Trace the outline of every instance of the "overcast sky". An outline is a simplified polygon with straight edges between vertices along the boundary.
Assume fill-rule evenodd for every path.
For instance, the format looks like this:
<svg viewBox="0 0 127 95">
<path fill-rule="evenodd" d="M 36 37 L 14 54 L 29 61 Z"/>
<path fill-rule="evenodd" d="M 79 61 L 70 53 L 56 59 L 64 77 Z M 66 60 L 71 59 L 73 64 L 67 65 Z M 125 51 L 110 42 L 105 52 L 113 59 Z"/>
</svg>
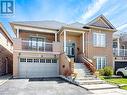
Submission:
<svg viewBox="0 0 127 95">
<path fill-rule="evenodd" d="M 34 21 L 51 20 L 55 20 L 60 21 L 66 23 L 70 23 L 77 22 L 77 21 L 85 24 L 86 23 L 98 16 L 102 14 L 104 14 L 111 23 L 119 30 L 125 32 L 127 32 L 127 0 L 15 0 L 15 13 L 13 17 L 11 16 L 6 17 L 2 16 L 0 16 L 0 23 L 1 21 L 11 36 L 14 37 L 14 33 L 13 33 L 11 28 L 9 24 L 9 22 L 14 21 Z"/>
</svg>

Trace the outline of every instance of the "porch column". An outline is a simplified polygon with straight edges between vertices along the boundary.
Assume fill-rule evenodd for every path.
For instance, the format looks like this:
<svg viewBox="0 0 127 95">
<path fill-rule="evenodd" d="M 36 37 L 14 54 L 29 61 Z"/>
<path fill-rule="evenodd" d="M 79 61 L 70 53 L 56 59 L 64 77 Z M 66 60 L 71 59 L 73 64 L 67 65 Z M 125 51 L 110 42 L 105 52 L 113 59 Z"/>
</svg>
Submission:
<svg viewBox="0 0 127 95">
<path fill-rule="evenodd" d="M 117 38 L 117 49 L 118 57 L 120 54 L 120 45 L 119 38 Z"/>
<path fill-rule="evenodd" d="M 84 52 L 84 33 L 82 33 L 82 40 L 83 50 L 83 54 Z"/>
<path fill-rule="evenodd" d="M 66 52 L 66 31 L 64 31 L 64 52 Z"/>
<path fill-rule="evenodd" d="M 19 38 L 19 29 L 17 27 L 16 31 L 17 35 L 17 38 Z"/>
<path fill-rule="evenodd" d="M 57 42 L 57 33 L 55 33 L 55 42 Z"/>
</svg>

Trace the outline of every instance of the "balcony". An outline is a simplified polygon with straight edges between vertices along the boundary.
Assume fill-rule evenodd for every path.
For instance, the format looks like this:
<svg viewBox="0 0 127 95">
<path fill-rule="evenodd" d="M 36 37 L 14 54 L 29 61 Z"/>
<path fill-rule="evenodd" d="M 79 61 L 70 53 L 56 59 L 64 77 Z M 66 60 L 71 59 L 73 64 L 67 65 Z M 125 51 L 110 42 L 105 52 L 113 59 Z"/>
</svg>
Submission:
<svg viewBox="0 0 127 95">
<path fill-rule="evenodd" d="M 53 43 L 44 42 L 40 42 L 32 41 L 22 40 L 22 50 L 26 50 L 35 51 L 50 52 L 54 51 L 53 50 Z"/>
<path fill-rule="evenodd" d="M 43 42 L 39 41 L 40 42 L 34 41 L 24 40 L 18 39 L 14 39 L 14 50 L 26 51 L 30 51 L 37 52 L 35 51 L 40 52 L 53 52 L 60 53 L 62 50 L 62 44 L 59 42 L 54 42 L 54 41 L 51 43 L 47 42 Z"/>
<path fill-rule="evenodd" d="M 119 56 L 123 57 L 127 56 L 127 49 L 119 49 L 118 51 L 118 48 L 113 48 L 113 55 L 115 56 Z"/>
</svg>

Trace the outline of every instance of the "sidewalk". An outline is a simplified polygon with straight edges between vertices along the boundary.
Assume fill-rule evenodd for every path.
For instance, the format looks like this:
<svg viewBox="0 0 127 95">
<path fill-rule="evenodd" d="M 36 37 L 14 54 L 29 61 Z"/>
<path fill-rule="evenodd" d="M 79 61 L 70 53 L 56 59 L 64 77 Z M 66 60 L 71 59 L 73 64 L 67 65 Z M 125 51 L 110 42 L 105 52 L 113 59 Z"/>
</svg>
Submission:
<svg viewBox="0 0 127 95">
<path fill-rule="evenodd" d="M 10 74 L 6 75 L 0 76 L 0 85 L 4 84 L 8 79 L 12 78 L 12 75 L 8 75 Z"/>
<path fill-rule="evenodd" d="M 88 90 L 94 94 L 90 94 L 93 95 L 126 95 L 127 93 L 127 91 L 126 90 L 118 89 L 120 88 L 116 88 L 112 89 L 108 89 L 94 90 Z"/>
</svg>

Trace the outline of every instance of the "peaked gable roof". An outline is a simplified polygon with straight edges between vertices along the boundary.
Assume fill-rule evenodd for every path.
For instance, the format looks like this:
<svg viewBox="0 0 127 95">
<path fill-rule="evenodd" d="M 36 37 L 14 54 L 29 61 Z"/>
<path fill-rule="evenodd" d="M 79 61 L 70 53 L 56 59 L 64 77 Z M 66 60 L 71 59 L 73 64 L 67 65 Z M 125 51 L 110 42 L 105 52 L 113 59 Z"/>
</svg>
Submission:
<svg viewBox="0 0 127 95">
<path fill-rule="evenodd" d="M 104 28 L 109 29 L 116 29 L 110 22 L 107 18 L 106 20 L 106 17 L 104 15 L 100 15 L 100 16 L 96 18 L 90 22 L 85 25 L 87 26 L 91 26 Z"/>
</svg>

